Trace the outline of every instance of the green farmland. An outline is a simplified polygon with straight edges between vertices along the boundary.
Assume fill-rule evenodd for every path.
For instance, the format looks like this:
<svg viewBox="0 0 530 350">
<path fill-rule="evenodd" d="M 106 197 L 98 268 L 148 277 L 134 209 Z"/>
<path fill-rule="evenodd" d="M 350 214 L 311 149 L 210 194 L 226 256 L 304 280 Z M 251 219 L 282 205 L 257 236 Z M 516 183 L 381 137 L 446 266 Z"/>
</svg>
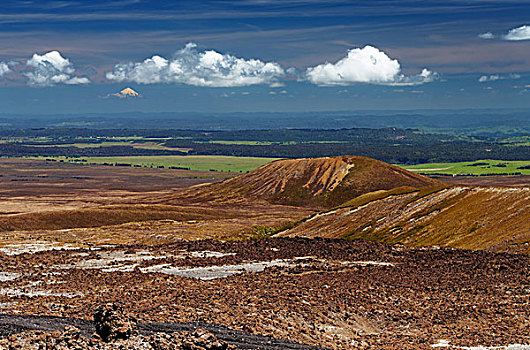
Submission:
<svg viewBox="0 0 530 350">
<path fill-rule="evenodd" d="M 430 163 L 413 165 L 409 166 L 399 165 L 403 168 L 417 173 L 428 174 L 467 175 L 493 175 L 497 174 L 501 175 L 512 174 L 530 175 L 530 161 L 513 161 L 491 160 L 479 160 L 475 161 L 450 163 Z M 525 167 L 528 169 L 521 169 Z"/>
<path fill-rule="evenodd" d="M 128 164 L 132 166 L 153 167 L 153 168 L 162 167 L 167 168 L 171 167 L 186 168 L 199 171 L 207 171 L 211 170 L 227 172 L 244 172 L 251 171 L 265 164 L 277 159 L 277 158 L 242 157 L 224 156 L 116 156 L 114 157 L 39 157 L 39 159 L 49 159 L 80 164 L 106 164 L 110 165 L 121 164 Z"/>
</svg>

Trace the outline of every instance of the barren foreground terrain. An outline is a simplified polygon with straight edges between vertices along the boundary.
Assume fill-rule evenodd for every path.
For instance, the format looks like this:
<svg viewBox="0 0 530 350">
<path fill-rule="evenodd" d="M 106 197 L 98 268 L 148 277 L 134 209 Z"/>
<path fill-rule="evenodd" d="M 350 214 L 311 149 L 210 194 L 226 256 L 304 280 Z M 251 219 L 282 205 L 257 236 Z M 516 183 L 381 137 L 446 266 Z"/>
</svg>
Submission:
<svg viewBox="0 0 530 350">
<path fill-rule="evenodd" d="M 219 324 L 234 329 L 334 349 L 368 348 L 379 349 L 427 349 L 443 339 L 460 346 L 530 344 L 528 329 L 530 310 L 530 258 L 526 255 L 499 254 L 442 248 L 424 248 L 412 249 L 401 246 L 388 246 L 373 242 L 313 239 L 281 239 L 277 238 L 223 243 L 214 241 L 187 241 L 157 246 L 115 246 L 106 248 L 44 251 L 33 254 L 18 254 L 8 251 L 1 254 L 0 276 L 1 280 L 0 301 L 5 314 L 53 315 L 90 319 L 97 305 L 110 301 L 122 301 L 141 322 L 202 322 Z"/>
<path fill-rule="evenodd" d="M 74 166 L 70 164 L 4 160 L 0 165 L 0 190 L 3 212 L 0 216 L 0 336 L 34 328 L 53 330 L 68 324 L 85 326 L 98 306 L 110 302 L 121 302 L 144 326 L 167 332 L 204 327 L 242 348 L 283 349 L 313 347 L 335 349 L 429 349 L 433 346 L 466 349 L 522 344 L 508 349 L 530 348 L 530 255 L 520 254 L 528 249 L 528 188 L 494 188 L 452 186 L 359 156 L 282 161 L 221 183 L 226 174 L 172 170 Z M 276 342 L 274 347 L 265 347 L 263 342 Z M 384 245 L 376 240 L 399 244 Z"/>
</svg>

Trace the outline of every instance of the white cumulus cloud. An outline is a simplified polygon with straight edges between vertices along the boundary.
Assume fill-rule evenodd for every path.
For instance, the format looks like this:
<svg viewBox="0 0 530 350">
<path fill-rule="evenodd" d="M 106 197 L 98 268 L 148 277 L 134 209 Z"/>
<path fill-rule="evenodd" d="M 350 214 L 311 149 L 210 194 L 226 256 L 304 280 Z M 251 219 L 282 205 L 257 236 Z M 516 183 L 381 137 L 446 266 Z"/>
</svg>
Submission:
<svg viewBox="0 0 530 350">
<path fill-rule="evenodd" d="M 105 74 L 107 79 L 120 82 L 133 82 L 142 84 L 165 83 L 174 83 L 210 87 L 233 87 L 263 84 L 274 85 L 278 83 L 278 79 L 284 76 L 285 72 L 281 66 L 276 63 L 263 61 L 256 59 L 245 59 L 236 57 L 229 54 L 222 54 L 213 50 L 199 51 L 195 43 L 188 43 L 184 48 L 180 50 L 170 59 L 156 55 L 141 62 L 133 62 L 117 64 L 112 71 Z"/>
<path fill-rule="evenodd" d="M 8 64 L 4 62 L 0 62 L 0 77 L 1 77 L 6 74 L 10 72 L 11 70 Z"/>
<path fill-rule="evenodd" d="M 495 35 L 494 34 L 490 32 L 486 32 L 486 33 L 479 34 L 478 37 L 482 39 L 494 39 L 495 37 Z"/>
<path fill-rule="evenodd" d="M 500 80 L 511 79 L 519 79 L 521 76 L 518 74 L 513 73 L 506 75 L 494 74 L 487 76 L 489 75 L 484 75 L 479 77 L 478 82 L 482 83 Z"/>
<path fill-rule="evenodd" d="M 31 69 L 23 74 L 28 78 L 28 84 L 31 86 L 51 86 L 59 84 L 77 85 L 90 83 L 89 78 L 74 75 L 75 70 L 69 59 L 65 58 L 57 51 L 52 51 L 41 55 L 35 53 L 31 59 L 27 60 L 26 65 Z"/>
<path fill-rule="evenodd" d="M 524 25 L 519 27 L 512 29 L 503 37 L 505 40 L 514 41 L 526 40 L 530 40 L 530 26 Z"/>
<path fill-rule="evenodd" d="M 424 68 L 420 74 L 412 76 L 407 76 L 401 73 L 400 63 L 396 60 L 389 57 L 383 52 L 376 48 L 371 46 L 349 50 L 347 56 L 335 63 L 326 63 L 308 68 L 305 73 L 305 78 L 313 84 L 322 85 L 347 85 L 355 83 L 364 83 L 388 85 L 417 85 L 434 81 L 440 76 L 436 73 Z"/>
<path fill-rule="evenodd" d="M 395 82 L 389 84 L 392 85 L 400 85 L 404 86 L 409 85 L 418 85 L 432 82 L 439 79 L 440 77 L 438 73 L 429 70 L 424 68 L 420 74 L 407 76 L 402 74 L 399 75 Z"/>
</svg>

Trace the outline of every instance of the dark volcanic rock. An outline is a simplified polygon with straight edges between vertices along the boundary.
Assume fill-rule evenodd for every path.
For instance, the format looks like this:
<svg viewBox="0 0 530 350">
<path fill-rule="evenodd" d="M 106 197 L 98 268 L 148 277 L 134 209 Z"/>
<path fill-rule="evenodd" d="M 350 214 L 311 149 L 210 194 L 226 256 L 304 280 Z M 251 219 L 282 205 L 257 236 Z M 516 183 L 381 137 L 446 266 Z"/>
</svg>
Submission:
<svg viewBox="0 0 530 350">
<path fill-rule="evenodd" d="M 23 333 L 12 335 L 6 339 L 0 339 L 0 350 L 25 349 L 71 350 L 99 350 L 122 349 L 161 350 L 234 350 L 238 348 L 225 342 L 218 340 L 215 336 L 203 329 L 199 329 L 192 333 L 159 333 L 147 336 L 139 335 L 133 335 L 126 339 L 117 340 L 113 342 L 103 342 L 98 338 L 83 338 L 78 328 L 72 327 L 67 327 L 64 332 L 27 331 Z"/>
<path fill-rule="evenodd" d="M 84 332 L 78 328 L 67 324 L 62 331 L 47 332 L 42 330 L 31 330 L 19 333 L 13 334 L 6 338 L 0 340 L 0 350 L 23 349 L 39 349 L 62 350 L 73 349 L 77 350 L 116 349 L 177 350 L 220 350 L 237 349 L 237 347 L 230 345 L 225 341 L 220 340 L 213 334 L 202 328 L 189 332 L 156 333 L 148 335 L 138 335 L 136 328 L 136 320 L 124 312 L 123 307 L 116 304 L 111 303 L 99 306 L 94 316 L 94 324 L 96 331 L 91 338 L 83 336 Z"/>
</svg>

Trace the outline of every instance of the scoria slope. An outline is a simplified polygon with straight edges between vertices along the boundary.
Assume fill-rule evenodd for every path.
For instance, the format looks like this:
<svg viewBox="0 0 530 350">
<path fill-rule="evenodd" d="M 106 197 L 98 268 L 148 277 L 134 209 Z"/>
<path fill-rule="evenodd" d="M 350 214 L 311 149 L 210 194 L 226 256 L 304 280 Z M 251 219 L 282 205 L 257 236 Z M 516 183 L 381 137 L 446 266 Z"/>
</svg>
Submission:
<svg viewBox="0 0 530 350">
<path fill-rule="evenodd" d="M 530 188 L 460 187 L 432 187 L 419 190 L 413 190 L 409 188 L 400 188 L 389 191 L 379 191 L 361 196 L 333 210 L 315 215 L 301 222 L 292 229 L 281 232 L 278 236 L 291 237 L 319 237 L 375 240 L 386 243 L 400 243 L 412 246 L 436 245 L 470 249 L 488 249 L 498 251 L 523 252 L 530 253 Z"/>
<path fill-rule="evenodd" d="M 238 176 L 219 183 L 194 188 L 179 194 L 179 199 L 192 198 L 196 201 L 242 198 L 253 200 L 264 200 L 271 203 L 285 205 L 316 208 L 331 208 L 366 193 L 378 190 L 388 190 L 398 187 L 405 186 L 419 188 L 444 184 L 440 181 L 410 172 L 389 164 L 365 157 L 351 156 L 295 159 L 287 159 L 271 162 L 249 173 Z"/>
</svg>

